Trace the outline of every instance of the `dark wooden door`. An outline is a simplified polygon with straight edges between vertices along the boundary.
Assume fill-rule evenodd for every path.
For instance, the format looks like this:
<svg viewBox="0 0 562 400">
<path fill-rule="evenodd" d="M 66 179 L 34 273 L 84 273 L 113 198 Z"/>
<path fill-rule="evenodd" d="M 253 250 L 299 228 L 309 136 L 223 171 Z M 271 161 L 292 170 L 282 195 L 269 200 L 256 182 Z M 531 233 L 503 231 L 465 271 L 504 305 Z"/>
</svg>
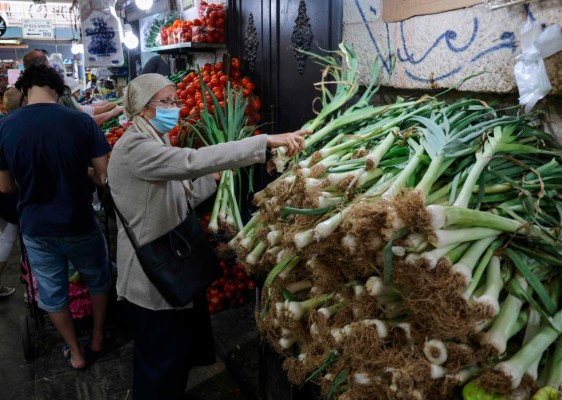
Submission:
<svg viewBox="0 0 562 400">
<path fill-rule="evenodd" d="M 251 75 L 256 83 L 257 91 L 262 98 L 264 120 L 273 125 L 263 130 L 272 133 L 280 133 L 298 129 L 308 120 L 313 117 L 312 103 L 317 94 L 313 85 L 320 80 L 321 72 L 320 67 L 307 58 L 297 54 L 294 49 L 298 47 L 318 52 L 322 49 L 336 49 L 341 39 L 343 0 L 230 0 L 229 35 L 228 49 L 230 53 L 241 57 L 247 74 Z"/>
<path fill-rule="evenodd" d="M 343 13 L 343 0 L 229 0 L 229 22 L 228 50 L 231 55 L 241 57 L 244 65 L 244 73 L 251 76 L 256 85 L 256 91 L 262 99 L 262 119 L 270 124 L 262 129 L 266 133 L 280 133 L 297 130 L 307 121 L 313 117 L 312 103 L 317 94 L 313 85 L 321 79 L 321 68 L 307 57 L 299 58 L 293 48 L 302 47 L 313 52 L 336 49 L 341 40 L 341 32 Z M 278 356 L 267 345 L 262 347 L 260 358 L 260 398 L 267 400 L 300 400 L 317 398 L 317 387 L 307 386 L 299 388 L 290 385 L 281 367 L 282 358 Z M 264 169 L 257 169 L 254 188 L 259 191 L 272 177 L 265 173 Z"/>
</svg>

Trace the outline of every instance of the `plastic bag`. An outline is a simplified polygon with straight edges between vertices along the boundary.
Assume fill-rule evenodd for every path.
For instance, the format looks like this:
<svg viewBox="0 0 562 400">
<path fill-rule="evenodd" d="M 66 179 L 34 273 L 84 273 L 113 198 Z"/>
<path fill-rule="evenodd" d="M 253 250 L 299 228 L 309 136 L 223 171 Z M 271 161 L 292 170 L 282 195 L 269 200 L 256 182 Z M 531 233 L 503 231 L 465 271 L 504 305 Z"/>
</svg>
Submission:
<svg viewBox="0 0 562 400">
<path fill-rule="evenodd" d="M 562 51 L 562 31 L 559 25 L 553 24 L 546 28 L 538 37 L 534 42 L 534 44 L 538 50 L 541 57 L 546 58 L 558 52 Z"/>
<path fill-rule="evenodd" d="M 517 57 L 518 61 L 514 68 L 514 73 L 519 91 L 519 101 L 521 105 L 525 105 L 525 113 L 530 112 L 537 102 L 543 98 L 550 92 L 552 88 L 545 66 L 543 58 L 547 57 L 557 52 L 562 50 L 562 34 L 558 25 L 553 25 L 543 31 L 541 22 L 536 21 L 528 21 L 521 26 L 521 40 L 522 54 Z"/>
</svg>

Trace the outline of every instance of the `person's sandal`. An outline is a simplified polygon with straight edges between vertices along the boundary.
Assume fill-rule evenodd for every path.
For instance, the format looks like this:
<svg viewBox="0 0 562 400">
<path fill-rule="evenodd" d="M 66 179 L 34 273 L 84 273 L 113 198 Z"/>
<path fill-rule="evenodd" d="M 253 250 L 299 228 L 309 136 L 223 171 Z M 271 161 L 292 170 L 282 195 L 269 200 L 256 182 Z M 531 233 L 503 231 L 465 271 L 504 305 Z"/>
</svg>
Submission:
<svg viewBox="0 0 562 400">
<path fill-rule="evenodd" d="M 6 297 L 11 295 L 15 292 L 15 288 L 11 288 L 3 286 L 0 286 L 0 297 Z"/>
<path fill-rule="evenodd" d="M 86 363 L 85 367 L 77 368 L 72 365 L 71 359 L 72 355 L 70 348 L 67 344 L 64 344 L 61 348 L 61 352 L 68 366 L 73 370 L 78 371 L 82 371 L 88 368 L 89 364 L 87 359 L 86 358 Z"/>
</svg>

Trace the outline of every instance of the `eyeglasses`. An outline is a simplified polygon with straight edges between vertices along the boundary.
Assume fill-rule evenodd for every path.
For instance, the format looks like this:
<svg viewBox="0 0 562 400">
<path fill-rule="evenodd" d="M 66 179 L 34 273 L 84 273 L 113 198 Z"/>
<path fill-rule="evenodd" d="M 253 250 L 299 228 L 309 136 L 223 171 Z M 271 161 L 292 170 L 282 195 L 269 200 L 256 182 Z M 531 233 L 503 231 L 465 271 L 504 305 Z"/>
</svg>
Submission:
<svg viewBox="0 0 562 400">
<path fill-rule="evenodd" d="M 165 100 L 157 99 L 153 99 L 149 101 L 152 102 L 173 106 L 181 107 L 184 104 L 179 100 Z"/>
</svg>

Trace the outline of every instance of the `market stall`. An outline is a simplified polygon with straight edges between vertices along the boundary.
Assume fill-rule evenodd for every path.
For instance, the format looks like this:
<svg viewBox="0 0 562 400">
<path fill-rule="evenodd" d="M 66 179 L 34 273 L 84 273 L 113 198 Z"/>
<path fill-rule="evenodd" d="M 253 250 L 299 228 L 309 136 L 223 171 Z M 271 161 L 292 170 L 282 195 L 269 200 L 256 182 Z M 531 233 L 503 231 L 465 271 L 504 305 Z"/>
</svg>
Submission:
<svg viewBox="0 0 562 400">
<path fill-rule="evenodd" d="M 560 389 L 559 340 L 559 277 L 560 219 L 558 169 L 561 155 L 554 131 L 531 108 L 550 91 L 549 77 L 558 84 L 557 72 L 541 63 L 560 51 L 555 27 L 561 15 L 552 12 L 555 1 L 534 9 L 542 18 L 550 18 L 551 31 L 534 20 L 533 8 L 528 9 L 518 33 L 525 38 L 519 63 L 515 65 L 515 32 L 503 32 L 500 44 L 479 43 L 479 21 L 513 17 L 516 4 L 490 4 L 486 7 L 453 11 L 470 3 L 442 8 L 395 10 L 386 14 L 387 25 L 373 16 L 387 3 L 368 8 L 366 2 L 344 3 L 348 13 L 343 43 L 337 45 L 330 34 L 318 36 L 332 53 L 312 46 L 311 18 L 318 17 L 315 6 L 302 1 L 293 7 L 294 25 L 256 24 L 250 7 L 233 3 L 228 20 L 243 22 L 229 29 L 228 48 L 240 57 L 196 65 L 192 71 L 172 75 L 183 103 L 181 124 L 169 133 L 170 144 L 189 147 L 220 143 L 253 134 L 308 128 L 315 132 L 307 138 L 305 154 L 290 160 L 280 150 L 269 162 L 274 175 L 260 175 L 255 196 L 250 187 L 237 182 L 245 174 L 223 174 L 214 204 L 204 221 L 210 232 L 229 241 L 230 252 L 219 245 L 226 274 L 207 291 L 212 313 L 250 298 L 235 288 L 252 289 L 256 278 L 261 293 L 256 321 L 264 340 L 281 355 L 284 373 L 294 386 L 287 386 L 272 377 L 271 356 L 264 352 L 264 373 L 266 398 L 310 397 L 297 389 L 312 383 L 325 398 L 358 399 L 530 398 L 553 395 Z M 160 53 L 193 47 L 196 28 L 210 24 L 171 16 L 153 20 L 145 41 Z M 429 21 L 437 21 L 445 10 L 473 24 L 462 28 L 469 44 L 456 45 L 457 32 L 448 29 L 441 35 Z M 403 19 L 422 14 L 413 23 L 427 33 L 410 43 Z M 206 44 L 224 41 L 220 32 L 204 38 Z M 389 51 L 385 53 L 379 43 L 386 29 Z M 324 12 L 338 16 L 337 5 L 330 3 Z M 483 72 L 480 62 L 486 58 L 493 71 Z M 291 36 L 292 48 L 275 47 Z M 265 46 L 266 31 L 279 35 Z M 519 90 L 520 98 L 497 94 Z M 236 202 L 253 196 L 253 206 Z M 390 29 L 403 39 L 394 45 Z M 560 104 L 555 96 L 540 104 Z M 357 49 L 371 48 L 376 57 Z M 425 58 L 434 60 L 430 67 L 423 65 Z M 266 10 L 279 19 L 273 7 Z M 443 59 L 448 50 L 456 56 Z M 427 46 L 426 53 L 412 51 Z"/>
</svg>

